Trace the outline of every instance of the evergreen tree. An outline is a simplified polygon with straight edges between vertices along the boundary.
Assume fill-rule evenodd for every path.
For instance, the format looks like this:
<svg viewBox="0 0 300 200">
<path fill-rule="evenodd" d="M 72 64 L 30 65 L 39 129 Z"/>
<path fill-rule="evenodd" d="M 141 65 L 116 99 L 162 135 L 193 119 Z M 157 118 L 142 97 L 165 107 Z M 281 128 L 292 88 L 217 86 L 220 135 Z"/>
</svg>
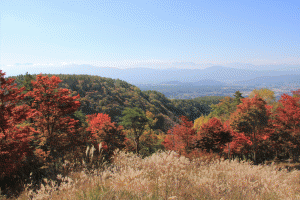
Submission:
<svg viewBox="0 0 300 200">
<path fill-rule="evenodd" d="M 27 91 L 31 91 L 33 90 L 33 86 L 31 82 L 31 81 L 35 79 L 34 77 L 27 72 L 26 71 L 26 75 L 24 77 L 23 85 L 25 88 L 26 93 Z"/>
<path fill-rule="evenodd" d="M 245 98 L 243 97 L 241 92 L 240 91 L 236 91 L 234 95 L 234 101 L 236 105 L 238 105 L 242 102 L 241 99 Z"/>
<path fill-rule="evenodd" d="M 135 143 L 136 149 L 136 153 L 139 154 L 140 144 L 140 138 L 142 135 L 148 123 L 148 121 L 147 117 L 145 113 L 142 109 L 136 107 L 134 108 L 124 108 L 126 109 L 122 112 L 123 116 L 121 119 L 121 126 L 122 124 L 125 128 L 130 129 L 133 133 L 133 139 Z"/>
</svg>

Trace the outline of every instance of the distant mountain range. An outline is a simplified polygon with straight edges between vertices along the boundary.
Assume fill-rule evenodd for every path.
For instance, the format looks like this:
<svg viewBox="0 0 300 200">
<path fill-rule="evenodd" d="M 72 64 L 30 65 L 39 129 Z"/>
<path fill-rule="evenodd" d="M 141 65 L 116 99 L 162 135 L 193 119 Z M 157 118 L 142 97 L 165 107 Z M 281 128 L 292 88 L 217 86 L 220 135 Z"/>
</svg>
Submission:
<svg viewBox="0 0 300 200">
<path fill-rule="evenodd" d="M 194 82 L 187 82 L 175 81 L 171 81 L 159 83 L 162 85 L 181 85 L 198 86 L 223 86 L 227 85 L 226 83 L 218 81 L 205 79 L 203 80 L 202 80 Z"/>
<path fill-rule="evenodd" d="M 235 85 L 246 86 L 280 86 L 295 85 L 299 85 L 300 87 L 300 75 L 296 74 L 297 75 L 294 74 L 292 75 L 271 76 L 266 76 L 258 77 L 254 79 L 250 80 L 239 81 L 235 82 Z"/>
<path fill-rule="evenodd" d="M 22 74 L 28 73 L 33 74 L 45 73 L 54 74 L 81 74 L 94 75 L 116 79 L 120 79 L 133 84 L 171 84 L 176 85 L 180 84 L 203 85 L 262 85 L 289 83 L 300 84 L 300 65 L 286 66 L 288 65 L 261 66 L 247 65 L 242 69 L 243 65 L 240 66 L 236 64 L 231 67 L 217 66 L 213 66 L 202 69 L 196 69 L 197 65 L 192 63 L 187 63 L 188 66 L 192 66 L 195 68 L 182 68 L 180 63 L 176 63 L 170 68 L 164 68 L 158 69 L 154 68 L 140 67 L 122 69 L 118 68 L 101 67 L 97 67 L 90 65 L 68 65 L 61 67 L 39 67 L 41 68 L 26 66 L 18 66 L 18 71 L 23 70 Z M 12 68 L 7 71 L 3 70 L 9 76 L 19 75 Z"/>
</svg>

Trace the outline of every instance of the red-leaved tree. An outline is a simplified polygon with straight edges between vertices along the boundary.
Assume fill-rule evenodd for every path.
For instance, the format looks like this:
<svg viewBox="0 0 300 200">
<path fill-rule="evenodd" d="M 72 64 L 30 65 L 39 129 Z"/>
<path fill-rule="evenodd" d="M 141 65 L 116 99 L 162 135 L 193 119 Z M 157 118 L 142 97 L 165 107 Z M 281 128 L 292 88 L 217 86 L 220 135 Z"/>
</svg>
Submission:
<svg viewBox="0 0 300 200">
<path fill-rule="evenodd" d="M 260 142 L 269 138 L 271 134 L 265 129 L 267 129 L 270 121 L 269 118 L 271 114 L 270 109 L 271 111 L 271 106 L 268 106 L 264 100 L 256 95 L 252 98 L 246 98 L 242 99 L 242 103 L 237 106 L 237 110 L 231 114 L 230 118 L 231 124 L 232 129 L 239 133 L 243 133 L 247 137 L 249 137 L 252 144 L 252 148 L 253 158 L 254 162 L 257 162 L 256 158 L 257 148 Z"/>
<path fill-rule="evenodd" d="M 75 112 L 80 106 L 80 102 L 75 100 L 79 98 L 79 95 L 72 97 L 69 90 L 67 89 L 58 88 L 58 84 L 62 81 L 58 77 L 54 76 L 50 78 L 47 76 L 42 76 L 41 74 L 36 76 L 36 81 L 31 81 L 33 89 L 25 95 L 33 99 L 33 101 L 30 106 L 36 110 L 36 115 L 30 120 L 33 121 L 32 125 L 39 133 L 34 135 L 34 139 L 36 151 L 36 154 L 45 160 L 49 162 L 59 157 L 63 157 L 66 153 L 76 145 L 77 135 L 74 127 L 77 122 L 77 120 L 72 119 L 69 115 Z"/>
<path fill-rule="evenodd" d="M 231 134 L 231 130 L 225 126 L 223 124 L 219 119 L 215 118 L 211 118 L 207 123 L 203 124 L 197 133 L 197 143 L 198 143 L 197 147 L 208 152 L 211 151 L 215 153 L 221 153 L 225 145 L 226 144 L 230 142 L 232 138 Z"/>
<path fill-rule="evenodd" d="M 237 131 L 230 130 L 230 133 L 232 137 L 232 141 L 230 143 L 223 147 L 223 151 L 225 155 L 227 154 L 229 158 L 233 156 L 237 156 L 241 158 L 243 155 L 247 155 L 251 152 L 249 150 L 252 144 L 250 137 L 245 136 L 245 134 L 236 132 Z"/>
<path fill-rule="evenodd" d="M 162 143 L 168 151 L 169 150 L 173 150 L 177 152 L 181 155 L 186 155 L 190 153 L 195 147 L 196 143 L 196 132 L 193 128 L 193 122 L 189 121 L 188 120 L 185 116 L 181 116 L 180 118 L 181 120 L 181 124 L 177 125 L 176 125 L 171 129 L 169 130 L 167 135 L 163 143 Z"/>
<path fill-rule="evenodd" d="M 31 153 L 29 142 L 31 138 L 31 134 L 35 132 L 32 128 L 25 124 L 22 123 L 29 117 L 34 115 L 33 110 L 29 106 L 25 105 L 20 105 L 18 106 L 24 97 L 24 94 L 22 94 L 24 87 L 18 89 L 12 78 L 6 79 L 4 77 L 5 73 L 0 70 L 0 86 L 1 84 L 0 93 L 0 177 L 10 176 L 14 173 L 21 167 L 25 160 L 27 155 Z"/>
<path fill-rule="evenodd" d="M 117 149 L 123 149 L 125 146 L 125 134 L 123 131 L 123 127 L 121 126 L 117 126 L 115 122 L 111 122 L 111 118 L 106 114 L 101 113 L 97 113 L 99 114 L 87 115 L 87 121 L 89 125 L 90 126 L 86 129 L 91 133 L 90 137 L 91 141 L 94 146 L 96 150 L 96 152 L 99 152 L 99 144 L 101 144 L 101 148 L 103 152 L 106 159 L 109 160 L 113 154 L 113 152 Z"/>
<path fill-rule="evenodd" d="M 296 91 L 292 97 L 286 94 L 282 95 L 279 101 L 280 105 L 276 110 L 274 115 L 275 115 L 273 122 L 274 129 L 274 133 L 272 134 L 272 138 L 273 144 L 275 144 L 278 150 L 281 150 L 283 154 L 286 150 L 290 155 L 295 160 L 297 160 L 300 154 L 300 96 L 298 96 Z"/>
</svg>

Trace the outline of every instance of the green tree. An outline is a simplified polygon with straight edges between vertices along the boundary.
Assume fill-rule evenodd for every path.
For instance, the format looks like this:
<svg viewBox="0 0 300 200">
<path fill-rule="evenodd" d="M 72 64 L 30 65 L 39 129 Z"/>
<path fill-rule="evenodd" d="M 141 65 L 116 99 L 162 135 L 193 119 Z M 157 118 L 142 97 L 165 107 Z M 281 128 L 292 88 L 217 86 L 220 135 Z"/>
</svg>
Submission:
<svg viewBox="0 0 300 200">
<path fill-rule="evenodd" d="M 31 82 L 32 81 L 36 80 L 35 79 L 34 76 L 30 75 L 27 71 L 26 74 L 24 78 L 23 85 L 25 87 L 25 91 L 31 91 L 33 90 L 33 86 Z"/>
<path fill-rule="evenodd" d="M 33 86 L 31 81 L 34 81 L 35 80 L 34 76 L 30 75 L 27 71 L 25 77 L 24 75 L 24 80 L 21 85 L 22 87 L 26 87 L 25 88 L 23 92 L 25 95 L 28 92 L 33 91 Z M 28 105 L 30 106 L 33 103 L 34 99 L 34 98 L 29 96 L 25 96 L 22 103 L 24 102 Z M 29 118 L 28 121 L 29 123 L 33 123 L 32 118 Z"/>
<path fill-rule="evenodd" d="M 209 118 L 211 118 L 215 117 L 221 119 L 223 123 L 224 122 L 230 119 L 230 114 L 234 112 L 237 108 L 237 104 L 238 105 L 242 102 L 241 100 L 245 97 L 243 97 L 241 92 L 237 90 L 233 96 L 235 97 L 228 97 L 228 96 L 223 99 L 220 100 L 220 103 L 211 105 L 212 111 L 209 115 Z"/>
<path fill-rule="evenodd" d="M 76 120 L 78 120 L 82 127 L 83 126 L 88 126 L 88 123 L 86 122 L 87 116 L 80 110 L 76 110 L 75 112 L 71 114 L 71 117 Z"/>
<path fill-rule="evenodd" d="M 220 103 L 215 105 L 211 105 L 211 107 L 213 111 L 209 114 L 209 118 L 211 118 L 215 117 L 221 119 L 223 123 L 224 122 L 229 119 L 231 113 L 233 113 L 236 109 L 235 99 L 231 97 L 224 97 L 226 98 L 222 99 Z"/>
<path fill-rule="evenodd" d="M 121 119 L 121 125 L 123 125 L 126 129 L 130 129 L 133 134 L 133 139 L 136 147 L 136 153 L 139 154 L 140 144 L 140 138 L 146 128 L 147 123 L 148 125 L 148 120 L 146 115 L 144 111 L 141 109 L 136 107 L 134 108 L 125 108 L 123 112 L 122 113 L 123 117 Z"/>
<path fill-rule="evenodd" d="M 243 97 L 241 92 L 240 91 L 236 91 L 234 95 L 234 101 L 236 105 L 238 105 L 242 102 L 241 99 L 245 98 Z"/>
</svg>

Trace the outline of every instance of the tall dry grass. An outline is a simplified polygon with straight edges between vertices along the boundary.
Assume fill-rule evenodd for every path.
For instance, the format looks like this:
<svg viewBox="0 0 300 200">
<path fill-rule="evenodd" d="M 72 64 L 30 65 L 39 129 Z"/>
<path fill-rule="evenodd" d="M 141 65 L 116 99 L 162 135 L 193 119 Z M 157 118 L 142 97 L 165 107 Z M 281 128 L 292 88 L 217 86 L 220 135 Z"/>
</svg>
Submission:
<svg viewBox="0 0 300 200">
<path fill-rule="evenodd" d="M 194 159 L 192 161 L 174 152 L 159 152 L 143 159 L 131 153 L 118 152 L 114 158 L 114 163 L 103 170 L 84 171 L 71 173 L 69 177 L 58 177 L 60 180 L 60 185 L 56 182 L 49 181 L 45 180 L 45 184 L 38 191 L 34 192 L 28 189 L 18 199 L 128 199 L 230 199 L 300 199 L 300 172 L 295 170 L 290 172 L 286 170 L 278 171 L 274 165 L 267 166 L 263 165 L 252 165 L 246 162 L 223 160 L 208 161 L 203 158 Z"/>
</svg>

